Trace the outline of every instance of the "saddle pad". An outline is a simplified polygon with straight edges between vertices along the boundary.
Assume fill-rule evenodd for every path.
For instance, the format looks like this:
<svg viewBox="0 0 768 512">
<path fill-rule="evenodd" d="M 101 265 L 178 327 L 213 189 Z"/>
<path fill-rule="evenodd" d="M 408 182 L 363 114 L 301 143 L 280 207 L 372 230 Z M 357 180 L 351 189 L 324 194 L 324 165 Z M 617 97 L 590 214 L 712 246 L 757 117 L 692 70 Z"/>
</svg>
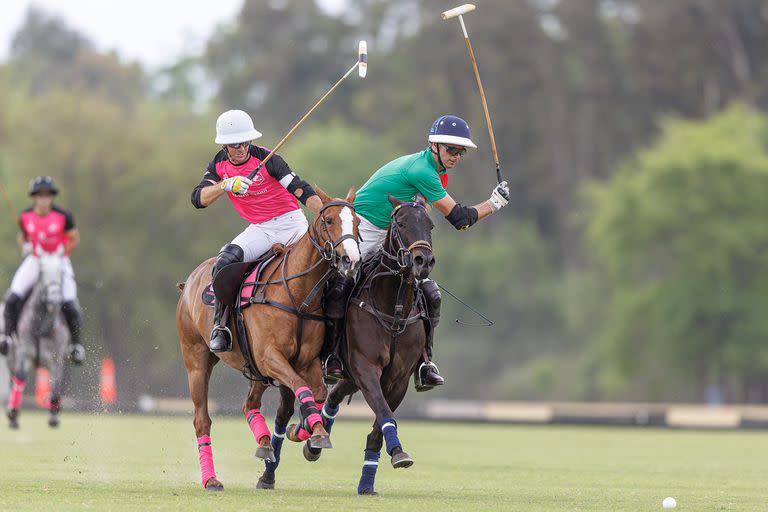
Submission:
<svg viewBox="0 0 768 512">
<path fill-rule="evenodd" d="M 209 282 L 203 289 L 201 298 L 203 304 L 210 307 L 214 307 L 214 303 L 215 295 L 213 289 L 213 283 Z"/>
<path fill-rule="evenodd" d="M 261 274 L 265 266 L 275 258 L 274 253 L 271 256 L 259 262 L 249 274 L 247 274 L 243 281 L 240 292 L 240 304 L 241 310 L 251 304 L 250 299 L 257 293 L 257 287 L 252 283 L 254 283 L 260 280 Z M 263 285 L 259 288 L 263 289 Z"/>
</svg>

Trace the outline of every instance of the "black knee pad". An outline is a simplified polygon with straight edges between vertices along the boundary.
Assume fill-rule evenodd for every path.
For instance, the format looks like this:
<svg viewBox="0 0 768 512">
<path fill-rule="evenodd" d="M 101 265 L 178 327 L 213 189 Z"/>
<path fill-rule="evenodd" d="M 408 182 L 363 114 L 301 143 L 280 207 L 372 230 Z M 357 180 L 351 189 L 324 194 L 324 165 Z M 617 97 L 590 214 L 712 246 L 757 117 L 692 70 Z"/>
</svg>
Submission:
<svg viewBox="0 0 768 512">
<path fill-rule="evenodd" d="M 346 277 L 340 274 L 335 274 L 324 291 L 324 295 L 323 300 L 325 313 L 329 318 L 337 320 L 343 318 L 348 298 L 354 286 L 354 278 L 350 277 Z"/>
<path fill-rule="evenodd" d="M 244 252 L 242 248 L 235 244 L 228 244 L 223 247 L 218 255 L 212 271 L 213 275 L 214 275 L 222 268 L 228 265 L 244 261 Z"/>
<path fill-rule="evenodd" d="M 429 280 L 425 280 L 420 283 L 420 286 L 425 296 L 425 298 L 429 307 L 432 312 L 439 312 L 441 304 L 441 295 L 439 287 L 435 281 Z"/>
<path fill-rule="evenodd" d="M 23 304 L 23 298 L 14 293 L 10 293 L 6 298 L 5 302 L 4 317 L 6 334 L 12 334 L 15 332 L 18 322 L 19 315 Z"/>
</svg>

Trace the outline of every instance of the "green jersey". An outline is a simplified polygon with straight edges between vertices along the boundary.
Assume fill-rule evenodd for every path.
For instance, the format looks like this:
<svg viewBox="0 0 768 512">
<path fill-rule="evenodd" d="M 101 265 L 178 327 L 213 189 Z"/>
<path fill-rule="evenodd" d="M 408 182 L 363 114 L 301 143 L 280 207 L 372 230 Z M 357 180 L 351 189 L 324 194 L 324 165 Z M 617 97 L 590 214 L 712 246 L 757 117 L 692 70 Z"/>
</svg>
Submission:
<svg viewBox="0 0 768 512">
<path fill-rule="evenodd" d="M 374 173 L 357 193 L 354 204 L 357 214 L 363 217 L 380 229 L 385 229 L 389 226 L 391 213 L 393 209 L 387 197 L 388 193 L 402 201 L 414 201 L 417 194 L 421 194 L 431 203 L 439 200 L 447 195 L 441 176 L 447 179 L 446 170 L 440 170 L 430 150 L 427 149 L 421 152 L 400 157 L 386 164 Z"/>
</svg>

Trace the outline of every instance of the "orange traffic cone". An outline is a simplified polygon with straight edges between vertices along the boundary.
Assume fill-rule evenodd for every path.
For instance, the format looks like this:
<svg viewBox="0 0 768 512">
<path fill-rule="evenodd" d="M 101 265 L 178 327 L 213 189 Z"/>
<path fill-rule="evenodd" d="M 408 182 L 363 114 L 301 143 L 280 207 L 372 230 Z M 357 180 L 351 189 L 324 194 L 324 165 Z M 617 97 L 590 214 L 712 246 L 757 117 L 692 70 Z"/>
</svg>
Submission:
<svg viewBox="0 0 768 512">
<path fill-rule="evenodd" d="M 49 373 L 47 369 L 43 368 L 38 368 L 36 371 L 36 380 L 35 397 L 37 406 L 42 409 L 49 409 L 50 401 L 51 390 Z"/>
<path fill-rule="evenodd" d="M 108 357 L 104 357 L 101 365 L 100 388 L 100 396 L 102 403 L 106 405 L 114 403 L 116 399 L 116 387 L 115 368 L 114 361 Z"/>
</svg>

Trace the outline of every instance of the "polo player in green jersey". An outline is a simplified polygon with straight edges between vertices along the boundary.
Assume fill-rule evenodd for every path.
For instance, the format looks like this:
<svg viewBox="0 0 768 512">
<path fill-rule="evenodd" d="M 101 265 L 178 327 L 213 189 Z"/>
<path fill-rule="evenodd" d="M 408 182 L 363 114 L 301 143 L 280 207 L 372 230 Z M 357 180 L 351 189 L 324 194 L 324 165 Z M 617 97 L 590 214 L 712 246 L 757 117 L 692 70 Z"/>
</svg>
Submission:
<svg viewBox="0 0 768 512">
<path fill-rule="evenodd" d="M 471 140 L 469 125 L 462 119 L 452 115 L 445 115 L 438 118 L 432 125 L 428 138 L 429 145 L 424 151 L 394 159 L 376 171 L 357 193 L 354 205 L 360 220 L 360 251 L 363 259 L 378 251 L 385 240 L 393 208 L 388 199 L 388 193 L 402 201 L 413 201 L 417 194 L 421 194 L 458 230 L 464 230 L 501 209 L 509 203 L 509 191 L 506 181 L 495 186 L 489 199 L 473 206 L 465 206 L 459 203 L 448 194 L 448 170 L 454 168 L 469 148 L 478 148 Z M 339 341 L 343 333 L 343 321 L 347 299 L 354 285 L 353 278 L 337 278 L 328 288 L 325 299 L 325 314 L 331 321 L 327 330 L 324 363 L 326 380 L 332 381 L 341 378 L 343 373 L 342 362 L 336 354 Z M 422 392 L 445 383 L 437 367 L 432 361 L 431 335 L 426 349 L 427 357 L 417 370 L 416 379 L 416 390 Z M 432 320 L 432 332 L 439 321 L 441 297 L 438 285 L 428 278 L 418 283 L 427 301 L 428 313 Z"/>
</svg>

